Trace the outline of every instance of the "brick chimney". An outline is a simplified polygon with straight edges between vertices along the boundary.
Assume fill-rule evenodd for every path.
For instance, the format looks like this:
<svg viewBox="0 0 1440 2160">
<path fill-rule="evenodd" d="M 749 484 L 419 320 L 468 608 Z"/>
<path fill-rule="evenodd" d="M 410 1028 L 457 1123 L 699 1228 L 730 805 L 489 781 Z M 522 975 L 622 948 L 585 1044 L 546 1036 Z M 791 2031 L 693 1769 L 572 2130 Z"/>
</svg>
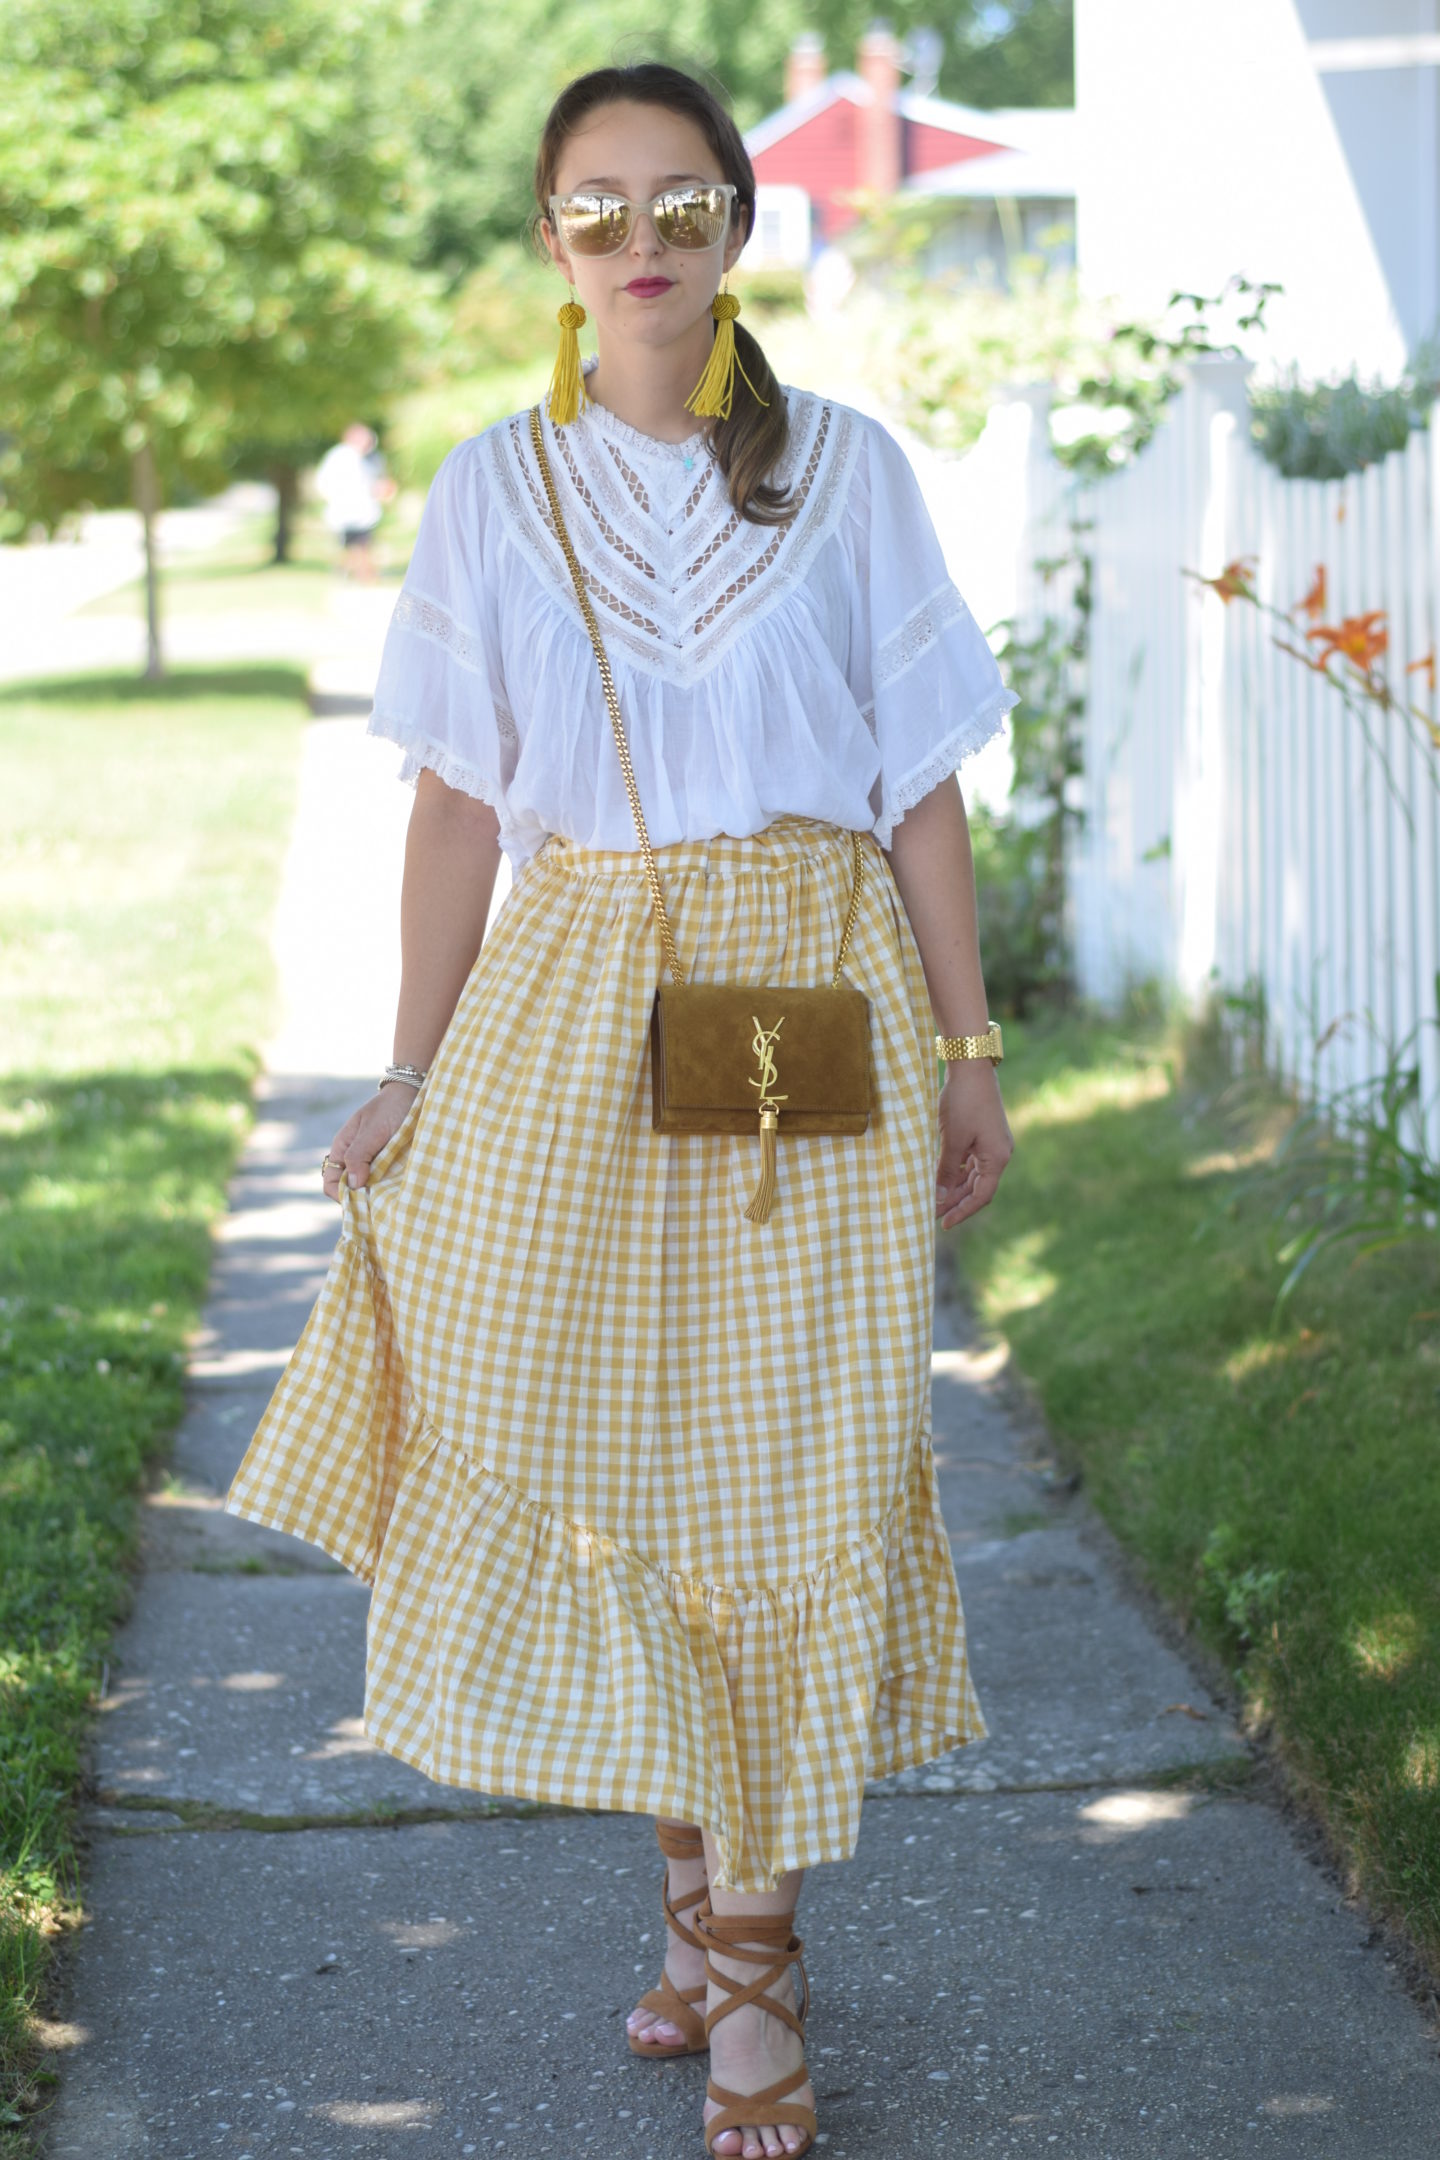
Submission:
<svg viewBox="0 0 1440 2160">
<path fill-rule="evenodd" d="M 823 40 L 817 33 L 804 32 L 795 37 L 787 57 L 784 84 L 784 99 L 787 104 L 808 95 L 819 87 L 825 79 L 826 69 Z"/>
<path fill-rule="evenodd" d="M 895 192 L 902 177 L 901 133 L 903 124 L 896 103 L 901 81 L 901 48 L 887 21 L 877 20 L 871 24 L 858 46 L 857 72 L 872 92 L 871 102 L 859 112 L 859 185 L 886 198 Z"/>
</svg>

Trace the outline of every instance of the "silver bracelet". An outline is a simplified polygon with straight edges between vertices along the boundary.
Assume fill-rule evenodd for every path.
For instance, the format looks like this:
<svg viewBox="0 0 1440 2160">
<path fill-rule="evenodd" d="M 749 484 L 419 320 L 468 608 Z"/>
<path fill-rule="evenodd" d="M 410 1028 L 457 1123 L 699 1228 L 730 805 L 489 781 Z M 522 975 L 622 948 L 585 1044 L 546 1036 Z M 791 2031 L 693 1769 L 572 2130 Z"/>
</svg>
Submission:
<svg viewBox="0 0 1440 2160">
<path fill-rule="evenodd" d="M 385 1067 L 384 1076 L 378 1084 L 378 1088 L 383 1088 L 388 1082 L 398 1081 L 417 1089 L 422 1086 L 427 1076 L 426 1071 L 410 1064 L 392 1064 Z"/>
</svg>

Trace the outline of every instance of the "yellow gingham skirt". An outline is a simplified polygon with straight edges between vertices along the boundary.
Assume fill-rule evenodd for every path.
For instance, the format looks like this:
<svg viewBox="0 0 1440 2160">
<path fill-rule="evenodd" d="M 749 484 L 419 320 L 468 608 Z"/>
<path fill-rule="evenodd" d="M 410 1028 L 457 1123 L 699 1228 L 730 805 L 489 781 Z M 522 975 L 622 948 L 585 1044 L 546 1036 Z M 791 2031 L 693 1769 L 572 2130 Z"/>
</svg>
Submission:
<svg viewBox="0 0 1440 2160">
<path fill-rule="evenodd" d="M 866 877 L 846 973 L 870 997 L 875 1110 L 863 1136 L 780 1138 L 776 1203 L 763 1227 L 744 1217 L 760 1171 L 756 1139 L 653 1132 L 647 1031 L 662 957 L 641 856 L 550 839 L 521 868 L 489 931 L 424 1087 L 361 1191 L 345 1191 L 340 1237 L 324 1288 L 231 1487 L 228 1509 L 310 1540 L 371 1583 L 364 1724 L 372 1741 L 440 1782 L 500 1795 L 683 1818 L 713 1831 L 722 1888 L 772 1890 L 786 1870 L 853 1855 L 865 1783 L 985 1735 L 931 1452 L 930 1387 L 938 1089 L 931 1010 L 918 949 L 885 855 L 866 835 Z M 828 982 L 850 893 L 850 835 L 834 825 L 785 816 L 755 836 L 679 843 L 656 851 L 677 945 L 694 981 Z"/>
</svg>

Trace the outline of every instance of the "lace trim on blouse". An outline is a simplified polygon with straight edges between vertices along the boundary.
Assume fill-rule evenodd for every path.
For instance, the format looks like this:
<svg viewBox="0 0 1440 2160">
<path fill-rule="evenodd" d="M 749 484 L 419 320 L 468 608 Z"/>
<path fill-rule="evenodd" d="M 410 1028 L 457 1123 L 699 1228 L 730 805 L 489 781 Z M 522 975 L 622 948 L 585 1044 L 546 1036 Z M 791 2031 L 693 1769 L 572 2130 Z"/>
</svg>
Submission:
<svg viewBox="0 0 1440 2160">
<path fill-rule="evenodd" d="M 422 770 L 432 770 L 447 786 L 501 810 L 500 789 L 472 766 L 432 739 L 414 736 L 404 721 L 376 710 L 372 715 L 367 732 L 397 744 L 404 752 L 399 778 L 413 788 Z"/>
<path fill-rule="evenodd" d="M 969 614 L 967 605 L 956 587 L 951 582 L 930 595 L 882 643 L 875 654 L 873 680 L 877 692 L 895 681 L 911 667 L 949 624 Z"/>
<path fill-rule="evenodd" d="M 393 612 L 394 623 L 442 647 L 461 665 L 490 681 L 482 638 L 462 628 L 451 614 L 438 604 L 412 591 L 401 592 Z M 498 732 L 503 739 L 518 743 L 518 729 L 509 708 L 493 691 L 491 699 Z"/>
<path fill-rule="evenodd" d="M 487 673 L 481 639 L 462 628 L 442 606 L 407 588 L 399 596 L 393 612 L 393 622 L 441 646 L 461 665 L 474 672 Z"/>
<path fill-rule="evenodd" d="M 877 694 L 901 678 L 922 656 L 948 625 L 969 615 L 968 605 L 953 583 L 939 589 L 916 607 L 879 647 L 874 659 L 872 695 L 859 709 L 871 736 L 877 736 L 875 705 Z M 946 746 L 942 745 L 936 755 L 941 755 Z"/>
<path fill-rule="evenodd" d="M 703 446 L 696 449 L 697 476 L 690 480 L 678 455 L 642 479 L 621 445 L 592 421 L 555 428 L 542 413 L 547 452 L 562 496 L 566 524 L 606 646 L 625 653 L 637 668 L 687 688 L 704 677 L 742 633 L 798 583 L 843 511 L 844 487 L 861 439 L 849 412 L 805 391 L 786 390 L 791 434 L 772 479 L 791 490 L 796 512 L 785 526 L 754 525 L 734 512 L 721 469 Z M 476 439 L 509 529 L 560 604 L 573 618 L 579 613 L 530 442 L 528 413 L 521 412 Z M 668 472 L 676 489 L 670 505 L 656 500 Z"/>
<path fill-rule="evenodd" d="M 1018 701 L 1017 694 L 1002 688 L 951 732 L 921 765 L 911 770 L 894 784 L 877 820 L 876 833 L 881 845 L 888 848 L 894 827 L 904 815 L 950 775 L 972 754 L 998 733 L 1005 715 Z"/>
</svg>

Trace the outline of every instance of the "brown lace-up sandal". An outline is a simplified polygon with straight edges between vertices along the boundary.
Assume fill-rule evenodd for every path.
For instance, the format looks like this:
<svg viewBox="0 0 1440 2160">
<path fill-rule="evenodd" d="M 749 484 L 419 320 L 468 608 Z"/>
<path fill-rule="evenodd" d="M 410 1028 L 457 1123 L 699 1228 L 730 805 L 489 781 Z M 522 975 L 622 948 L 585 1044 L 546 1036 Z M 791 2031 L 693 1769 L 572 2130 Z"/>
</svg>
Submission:
<svg viewBox="0 0 1440 2160">
<path fill-rule="evenodd" d="M 702 1937 L 720 1947 L 725 1956 L 761 1965 L 766 1969 L 746 1984 L 721 1971 L 707 1948 L 706 1975 L 728 1991 L 728 1998 L 706 2016 L 707 2037 L 720 2018 L 751 2002 L 789 2025 L 802 2039 L 809 2006 L 809 1984 L 803 1961 L 803 1940 L 793 1933 L 793 1914 L 768 1917 L 713 1914 L 708 1896 L 695 1915 L 695 1928 Z M 721 2104 L 720 2109 L 704 2126 L 706 2152 L 712 2155 L 717 2136 L 748 2124 L 794 2124 L 806 2134 L 804 2140 L 786 2160 L 795 2160 L 811 2150 L 818 2123 L 813 2108 L 784 2098 L 807 2080 L 809 2070 L 803 2059 L 795 2071 L 756 2093 L 744 2094 L 725 2089 L 712 2075 L 707 2081 L 707 2097 Z M 764 1992 L 792 1961 L 799 1967 L 803 1995 L 799 2015 L 786 2003 Z M 750 1943 L 773 1944 L 779 1954 L 773 1957 Z"/>
<path fill-rule="evenodd" d="M 707 2051 L 709 2042 L 702 2011 L 694 2006 L 705 2001 L 706 1981 L 682 1992 L 663 1968 L 660 1983 L 641 1997 L 636 2007 L 652 2010 L 687 2035 L 683 2044 L 665 2044 L 649 2041 L 632 2033 L 627 2035 L 631 2050 L 646 2058 L 671 2058 Z M 662 1904 L 667 1926 L 695 1949 L 705 1950 L 700 1938 L 677 1915 L 709 1895 L 705 1883 L 672 1903 L 668 1885 L 668 1858 L 704 1860 L 703 1836 L 697 1827 L 679 1832 L 656 1821 L 656 1834 L 667 1863 L 662 1879 Z"/>
</svg>

